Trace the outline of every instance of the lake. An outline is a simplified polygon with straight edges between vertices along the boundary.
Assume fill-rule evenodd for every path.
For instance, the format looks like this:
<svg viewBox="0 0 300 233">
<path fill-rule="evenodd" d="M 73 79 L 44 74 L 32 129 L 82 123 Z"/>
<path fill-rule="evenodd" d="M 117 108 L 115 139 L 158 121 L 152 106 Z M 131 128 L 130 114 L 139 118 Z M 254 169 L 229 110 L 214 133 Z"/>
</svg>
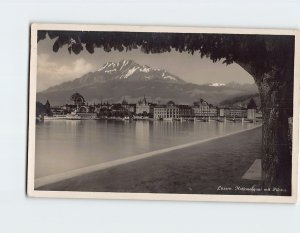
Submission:
<svg viewBox="0 0 300 233">
<path fill-rule="evenodd" d="M 200 140 L 207 139 L 232 133 L 239 130 L 252 128 L 256 125 L 252 123 L 213 122 L 199 122 L 159 121 L 117 121 L 95 120 L 55 120 L 51 121 L 47 121 L 36 124 L 36 143 L 35 166 L 35 177 L 38 178 L 71 170 L 118 159 L 143 153 Z"/>
</svg>

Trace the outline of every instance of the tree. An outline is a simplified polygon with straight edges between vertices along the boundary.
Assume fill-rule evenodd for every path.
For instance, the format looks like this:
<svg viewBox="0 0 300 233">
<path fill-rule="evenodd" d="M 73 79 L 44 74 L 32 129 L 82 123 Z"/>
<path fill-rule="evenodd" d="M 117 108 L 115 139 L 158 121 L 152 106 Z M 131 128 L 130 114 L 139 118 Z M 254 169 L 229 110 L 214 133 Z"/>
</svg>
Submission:
<svg viewBox="0 0 300 233">
<path fill-rule="evenodd" d="M 145 111 L 144 110 L 142 114 L 140 114 L 144 117 L 147 117 L 148 115 L 149 114 Z"/>
<path fill-rule="evenodd" d="M 49 102 L 49 100 L 47 100 L 45 106 L 45 115 L 50 116 L 54 115 L 53 114 L 51 110 L 51 106 Z"/>
<path fill-rule="evenodd" d="M 113 112 L 111 111 L 107 111 L 107 117 L 112 117 L 113 116 Z"/>
<path fill-rule="evenodd" d="M 40 102 L 36 102 L 36 115 L 37 117 L 41 115 L 44 115 L 45 113 L 45 105 L 44 105 Z"/>
<path fill-rule="evenodd" d="M 230 34 L 177 33 L 122 32 L 99 32 L 77 31 L 38 31 L 38 41 L 44 39 L 48 34 L 51 39 L 55 39 L 53 46 L 53 51 L 56 52 L 66 44 L 69 53 L 79 54 L 85 48 L 88 52 L 93 53 L 95 48 L 102 48 L 107 52 L 114 50 L 122 51 L 125 50 L 139 49 L 145 53 L 158 53 L 169 52 L 173 50 L 180 52 L 185 52 L 193 54 L 197 54 L 201 57 L 208 57 L 214 62 L 221 60 L 226 64 L 236 63 L 249 73 L 254 79 L 258 87 L 261 100 L 261 109 L 263 114 L 262 141 L 262 175 L 264 186 L 285 188 L 290 191 L 291 185 L 291 154 L 289 148 L 291 141 L 288 140 L 289 129 L 288 124 L 288 118 L 292 117 L 293 113 L 293 90 L 294 48 L 295 40 L 294 36 L 284 35 Z"/>
</svg>

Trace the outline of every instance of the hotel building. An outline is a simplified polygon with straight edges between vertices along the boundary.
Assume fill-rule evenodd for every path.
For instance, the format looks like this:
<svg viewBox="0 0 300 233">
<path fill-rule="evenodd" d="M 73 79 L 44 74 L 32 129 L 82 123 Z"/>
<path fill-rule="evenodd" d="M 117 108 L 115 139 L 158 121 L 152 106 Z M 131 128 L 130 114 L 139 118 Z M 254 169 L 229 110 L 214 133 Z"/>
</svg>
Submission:
<svg viewBox="0 0 300 233">
<path fill-rule="evenodd" d="M 173 101 L 169 101 L 166 105 L 158 105 L 154 107 L 154 113 L 153 115 L 154 119 L 177 119 L 183 117 L 188 117 L 192 116 L 192 109 L 190 106 L 186 105 L 176 105 Z"/>
<path fill-rule="evenodd" d="M 198 100 L 200 101 L 194 102 L 194 106 L 192 107 L 193 113 L 194 116 L 197 117 L 208 117 L 210 114 L 210 108 L 209 104 L 204 100 L 202 99 Z"/>
</svg>

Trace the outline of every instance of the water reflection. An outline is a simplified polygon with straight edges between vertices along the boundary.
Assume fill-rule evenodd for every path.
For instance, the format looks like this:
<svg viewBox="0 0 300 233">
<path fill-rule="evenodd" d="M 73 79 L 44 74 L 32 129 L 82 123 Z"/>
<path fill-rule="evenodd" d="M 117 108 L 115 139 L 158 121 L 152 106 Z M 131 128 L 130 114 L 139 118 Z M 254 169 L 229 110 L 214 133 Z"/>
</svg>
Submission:
<svg viewBox="0 0 300 233">
<path fill-rule="evenodd" d="M 36 177 L 40 177 L 82 167 L 147 152 L 195 141 L 223 135 L 229 133 L 239 130 L 254 127 L 253 123 L 233 123 L 211 122 L 149 121 L 135 121 L 131 122 L 125 121 L 99 121 L 93 120 L 77 121 L 58 120 L 54 121 L 47 121 L 36 125 Z"/>
</svg>

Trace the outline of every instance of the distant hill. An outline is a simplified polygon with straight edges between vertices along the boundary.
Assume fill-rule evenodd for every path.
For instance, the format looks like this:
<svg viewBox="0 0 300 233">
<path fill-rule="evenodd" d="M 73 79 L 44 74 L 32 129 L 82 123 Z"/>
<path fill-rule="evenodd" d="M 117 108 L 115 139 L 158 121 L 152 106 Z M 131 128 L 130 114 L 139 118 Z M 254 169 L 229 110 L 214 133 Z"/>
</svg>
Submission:
<svg viewBox="0 0 300 233">
<path fill-rule="evenodd" d="M 219 105 L 220 106 L 228 107 L 231 106 L 239 106 L 246 107 L 249 102 L 251 99 L 252 97 L 255 102 L 258 108 L 260 109 L 261 103 L 260 98 L 258 93 L 257 93 L 255 94 L 254 94 L 238 96 L 231 98 L 225 100 L 220 102 Z"/>
<path fill-rule="evenodd" d="M 163 69 L 154 69 L 145 65 L 140 65 L 131 60 L 123 60 L 117 63 L 108 62 L 95 72 L 90 72 L 79 78 L 51 87 L 44 91 L 37 93 L 37 101 L 44 103 L 48 99 L 52 105 L 62 105 L 66 103 L 70 103 L 70 97 L 74 92 L 78 92 L 83 95 L 86 100 L 90 103 L 96 103 L 101 101 L 117 102 L 121 102 L 124 96 L 129 103 L 135 103 L 145 95 L 151 101 L 157 103 L 165 103 L 170 100 L 180 104 L 190 104 L 201 98 L 212 104 L 217 104 L 223 100 L 232 98 L 237 96 L 254 94 L 258 92 L 255 84 L 246 84 L 242 85 L 237 83 L 230 83 L 226 85 L 209 85 L 211 84 L 200 85 L 189 83 Z"/>
<path fill-rule="evenodd" d="M 246 92 L 258 93 L 258 91 L 257 87 L 255 83 L 250 84 L 250 83 L 241 84 L 236 82 L 231 82 L 225 85 L 228 87 L 230 87 L 234 89 L 242 90 Z"/>
</svg>

